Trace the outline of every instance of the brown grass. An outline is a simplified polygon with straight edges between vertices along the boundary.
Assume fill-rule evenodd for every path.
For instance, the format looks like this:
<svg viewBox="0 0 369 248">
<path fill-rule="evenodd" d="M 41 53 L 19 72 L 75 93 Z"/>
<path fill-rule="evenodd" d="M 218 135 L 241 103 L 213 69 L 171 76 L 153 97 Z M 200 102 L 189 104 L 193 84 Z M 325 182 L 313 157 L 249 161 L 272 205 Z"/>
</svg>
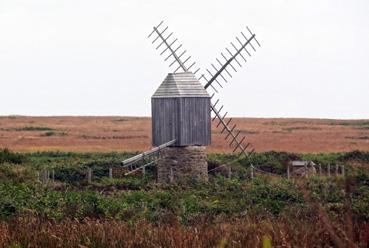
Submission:
<svg viewBox="0 0 369 248">
<path fill-rule="evenodd" d="M 22 217 L 9 222 L 0 222 L 0 247 L 9 247 L 9 245 L 19 245 L 23 247 L 262 247 L 262 243 L 272 243 L 273 247 L 333 247 L 334 243 L 329 234 L 321 223 L 313 218 L 309 219 L 289 220 L 283 218 L 267 219 L 262 218 L 227 220 L 223 220 L 216 224 L 201 224 L 190 226 L 183 226 L 174 222 L 170 224 L 156 225 L 145 222 L 130 225 L 124 222 L 99 220 L 66 220 L 59 223 L 34 217 Z M 366 247 L 368 241 L 363 240 L 357 244 L 361 247 Z M 365 229 L 359 231 L 358 235 L 363 237 Z"/>
<path fill-rule="evenodd" d="M 75 151 L 130 151 L 145 150 L 151 147 L 151 118 L 126 117 L 18 117 L 0 117 L 0 147 L 7 147 L 16 151 L 35 151 L 46 150 Z M 252 143 L 257 151 L 286 151 L 302 153 L 323 152 L 335 152 L 357 150 L 369 151 L 369 139 L 353 139 L 349 137 L 369 137 L 369 120 L 350 121 L 315 119 L 280 119 L 248 118 L 236 118 L 235 122 L 240 130 L 246 135 L 248 141 Z M 220 130 L 213 125 L 213 144 L 208 148 L 208 152 L 230 152 L 231 150 L 224 140 L 224 136 L 220 134 Z M 45 131 L 25 131 L 23 127 L 41 127 L 53 129 L 53 135 L 45 135 Z"/>
</svg>

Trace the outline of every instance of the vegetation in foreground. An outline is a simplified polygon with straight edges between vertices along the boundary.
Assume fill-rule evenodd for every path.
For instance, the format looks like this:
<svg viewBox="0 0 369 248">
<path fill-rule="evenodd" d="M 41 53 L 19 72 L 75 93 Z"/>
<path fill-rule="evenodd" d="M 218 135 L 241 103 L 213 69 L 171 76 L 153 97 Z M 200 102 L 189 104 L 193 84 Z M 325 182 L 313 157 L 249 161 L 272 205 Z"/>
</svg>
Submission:
<svg viewBox="0 0 369 248">
<path fill-rule="evenodd" d="M 281 176 L 269 176 L 258 174 L 254 179 L 250 178 L 248 161 L 241 160 L 232 165 L 232 179 L 225 178 L 221 171 L 211 175 L 208 183 L 195 183 L 188 185 L 159 186 L 155 181 L 155 168 L 148 169 L 144 177 L 140 174 L 126 177 L 107 178 L 109 166 L 119 167 L 121 160 L 132 155 L 127 153 L 35 153 L 21 154 L 3 150 L 0 155 L 0 247 L 180 247 L 258 247 L 265 245 L 292 247 L 344 247 L 355 245 L 361 247 L 367 247 L 369 243 L 369 153 L 359 152 L 328 154 L 308 154 L 304 155 L 272 152 L 256 154 L 251 161 L 255 167 L 274 173 Z M 293 159 L 309 159 L 321 164 L 324 169 L 329 164 L 337 163 L 346 165 L 346 176 L 328 177 L 311 177 L 307 179 L 287 180 L 284 176 L 288 162 Z M 55 184 L 41 185 L 35 172 L 52 168 L 55 172 Z M 214 167 L 235 158 L 230 155 L 212 154 L 209 158 L 209 166 Z M 94 168 L 94 181 L 88 184 L 84 174 L 87 167 Z"/>
</svg>

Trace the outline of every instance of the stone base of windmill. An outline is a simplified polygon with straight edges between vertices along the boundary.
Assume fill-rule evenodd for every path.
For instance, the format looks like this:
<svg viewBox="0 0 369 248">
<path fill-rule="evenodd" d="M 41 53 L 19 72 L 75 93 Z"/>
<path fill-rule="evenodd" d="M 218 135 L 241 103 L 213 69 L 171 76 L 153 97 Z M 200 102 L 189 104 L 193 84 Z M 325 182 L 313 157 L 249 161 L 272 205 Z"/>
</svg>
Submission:
<svg viewBox="0 0 369 248">
<path fill-rule="evenodd" d="M 208 167 L 207 163 L 205 150 L 205 146 L 187 146 L 185 147 L 169 147 L 165 149 L 161 152 L 161 158 L 158 162 L 157 167 L 157 174 L 158 182 L 163 184 L 174 183 L 188 183 L 208 180 Z"/>
</svg>

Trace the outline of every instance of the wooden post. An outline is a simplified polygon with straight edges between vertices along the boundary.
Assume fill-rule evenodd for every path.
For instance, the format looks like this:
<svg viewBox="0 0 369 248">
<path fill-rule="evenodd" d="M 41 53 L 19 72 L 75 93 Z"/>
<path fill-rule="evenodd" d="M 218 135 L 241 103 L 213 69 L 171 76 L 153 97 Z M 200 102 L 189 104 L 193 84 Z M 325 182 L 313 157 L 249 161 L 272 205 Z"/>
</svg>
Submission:
<svg viewBox="0 0 369 248">
<path fill-rule="evenodd" d="M 109 179 L 112 180 L 113 178 L 113 172 L 111 166 L 109 169 Z"/>
<path fill-rule="evenodd" d="M 331 167 L 330 169 L 330 164 L 328 164 L 328 172 L 327 170 L 328 174 L 328 177 L 332 176 L 331 175 L 331 170 L 330 172 Z"/>
<path fill-rule="evenodd" d="M 320 178 L 322 175 L 322 171 L 321 164 L 319 164 L 319 174 Z"/>
<path fill-rule="evenodd" d="M 341 167 L 341 173 L 344 177 L 345 175 L 345 168 L 343 164 Z"/>
<path fill-rule="evenodd" d="M 40 174 L 40 180 L 42 184 L 42 186 L 45 182 L 45 174 L 43 169 Z"/>
<path fill-rule="evenodd" d="M 52 173 L 52 182 L 54 185 L 55 181 L 55 171 L 53 168 Z"/>
<path fill-rule="evenodd" d="M 146 169 L 145 165 L 142 169 L 142 177 L 145 178 L 146 171 L 145 167 Z"/>
<path fill-rule="evenodd" d="M 287 170 L 287 178 L 290 179 L 290 167 L 288 165 Z"/>
<path fill-rule="evenodd" d="M 231 179 L 232 175 L 231 166 L 228 166 L 228 179 Z"/>
<path fill-rule="evenodd" d="M 42 172 L 42 183 L 43 185 L 47 183 L 47 172 L 48 171 L 44 170 Z"/>
<path fill-rule="evenodd" d="M 304 164 L 305 176 L 306 179 L 308 176 L 308 171 L 307 166 L 308 165 Z"/>
<path fill-rule="evenodd" d="M 338 175 L 338 168 L 339 168 L 337 164 L 335 166 L 335 173 L 337 177 Z"/>
<path fill-rule="evenodd" d="M 46 182 L 48 185 L 50 177 L 50 172 L 48 169 L 46 172 Z"/>
<path fill-rule="evenodd" d="M 92 170 L 89 166 L 87 173 L 88 184 L 89 183 L 93 182 L 92 181 Z"/>
<path fill-rule="evenodd" d="M 170 176 L 169 180 L 170 178 L 170 183 L 173 183 L 174 181 L 174 176 L 173 169 L 174 168 L 170 167 Z"/>
<path fill-rule="evenodd" d="M 251 179 L 255 178 L 254 177 L 254 168 L 252 164 L 251 166 Z"/>
</svg>

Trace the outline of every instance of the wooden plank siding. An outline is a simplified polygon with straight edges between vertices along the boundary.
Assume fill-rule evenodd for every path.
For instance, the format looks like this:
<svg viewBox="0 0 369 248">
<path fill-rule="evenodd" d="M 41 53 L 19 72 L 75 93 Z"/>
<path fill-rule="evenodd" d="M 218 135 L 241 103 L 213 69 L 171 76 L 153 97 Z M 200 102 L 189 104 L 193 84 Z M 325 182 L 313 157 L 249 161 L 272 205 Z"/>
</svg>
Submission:
<svg viewBox="0 0 369 248">
<path fill-rule="evenodd" d="M 211 127 L 210 104 L 210 97 L 168 97 L 166 98 L 152 98 L 152 129 L 153 145 L 158 146 L 171 140 L 176 139 L 177 141 L 173 146 L 203 145 L 205 146 L 210 145 L 211 141 Z"/>
</svg>

